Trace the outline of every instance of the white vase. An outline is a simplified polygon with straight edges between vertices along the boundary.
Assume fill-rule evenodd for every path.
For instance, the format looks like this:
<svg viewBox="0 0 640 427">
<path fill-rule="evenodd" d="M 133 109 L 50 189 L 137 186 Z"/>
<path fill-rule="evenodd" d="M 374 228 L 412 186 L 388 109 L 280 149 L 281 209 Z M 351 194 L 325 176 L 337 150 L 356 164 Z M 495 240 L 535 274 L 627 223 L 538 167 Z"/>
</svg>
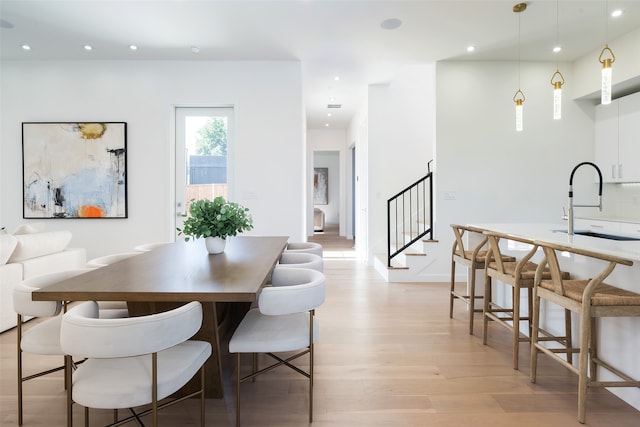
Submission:
<svg viewBox="0 0 640 427">
<path fill-rule="evenodd" d="M 226 239 L 218 237 L 205 237 L 205 244 L 207 251 L 211 254 L 218 254 L 224 252 L 226 244 Z"/>
</svg>

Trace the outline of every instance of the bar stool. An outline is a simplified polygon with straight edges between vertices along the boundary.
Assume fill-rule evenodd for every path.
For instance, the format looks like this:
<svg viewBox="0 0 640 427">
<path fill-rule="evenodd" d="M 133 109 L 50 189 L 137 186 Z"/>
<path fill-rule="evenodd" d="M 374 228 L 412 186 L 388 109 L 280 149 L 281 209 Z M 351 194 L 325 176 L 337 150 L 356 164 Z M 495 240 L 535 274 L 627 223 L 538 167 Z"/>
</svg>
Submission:
<svg viewBox="0 0 640 427">
<path fill-rule="evenodd" d="M 469 307 L 469 333 L 473 335 L 474 317 L 474 313 L 483 312 L 482 308 L 475 309 L 475 300 L 483 298 L 483 295 L 475 295 L 476 271 L 484 269 L 487 251 L 486 249 L 487 237 L 483 236 L 482 241 L 471 250 L 466 249 L 463 237 L 465 232 L 472 232 L 482 234 L 484 230 L 476 227 L 451 224 L 454 232 L 455 238 L 452 250 L 451 271 L 450 296 L 450 318 L 453 318 L 453 312 L 454 300 L 458 299 L 466 303 Z M 455 278 L 456 262 L 469 269 L 470 278 L 468 291 L 460 292 L 455 289 Z M 504 255 L 502 261 L 515 261 L 514 257 Z"/>
<path fill-rule="evenodd" d="M 597 338 L 597 319 L 605 317 L 640 317 L 640 294 L 615 287 L 604 282 L 617 265 L 632 266 L 633 261 L 619 257 L 552 243 L 536 242 L 543 250 L 545 257 L 541 263 L 535 278 L 533 322 L 531 341 L 530 379 L 532 383 L 536 383 L 537 357 L 540 352 L 544 353 L 578 375 L 578 422 L 585 423 L 587 388 L 592 387 L 640 387 L 640 381 L 632 378 L 599 358 Z M 572 348 L 570 344 L 563 349 L 552 349 L 540 343 L 540 303 L 541 299 L 551 302 L 580 315 L 580 340 L 578 348 Z M 556 251 L 585 256 L 606 265 L 596 277 L 584 280 L 566 280 L 561 274 Z M 602 381 L 597 379 L 597 367 L 603 368 L 618 377 L 619 381 Z M 559 356 L 561 352 L 568 354 L 576 351 L 579 355 L 579 363 L 577 367 Z M 550 278 L 544 278 L 540 272 L 547 265 L 551 272 Z"/>
<path fill-rule="evenodd" d="M 525 238 L 492 231 L 485 231 L 489 244 L 489 251 L 485 267 L 484 305 L 483 312 L 483 344 L 487 345 L 488 331 L 488 324 L 490 320 L 512 331 L 513 359 L 513 368 L 517 370 L 519 363 L 519 343 L 524 342 L 530 342 L 532 324 L 530 316 L 532 312 L 534 279 L 538 264 L 530 260 L 539 250 L 533 239 Z M 511 241 L 526 245 L 531 245 L 531 249 L 520 260 L 503 262 L 499 243 L 500 239 Z M 511 307 L 506 307 L 493 300 L 492 291 L 492 282 L 494 278 L 511 288 Z M 528 309 L 526 316 L 521 313 L 521 289 L 526 289 Z M 565 337 L 553 337 L 561 340 L 570 342 L 570 319 L 568 313 L 565 313 L 565 322 L 568 326 Z M 522 334 L 519 327 L 522 321 L 528 322 L 529 334 Z M 552 276 L 548 268 L 540 271 L 541 276 L 547 280 Z M 561 271 L 562 279 L 569 279 L 569 274 Z"/>
</svg>

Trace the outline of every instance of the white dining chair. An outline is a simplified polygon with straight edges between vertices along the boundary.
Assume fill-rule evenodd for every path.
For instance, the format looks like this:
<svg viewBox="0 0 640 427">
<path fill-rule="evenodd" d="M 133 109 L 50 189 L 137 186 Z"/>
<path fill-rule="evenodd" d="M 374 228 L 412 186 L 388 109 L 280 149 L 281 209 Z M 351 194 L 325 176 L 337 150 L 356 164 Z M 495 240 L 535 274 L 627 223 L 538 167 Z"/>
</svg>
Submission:
<svg viewBox="0 0 640 427">
<path fill-rule="evenodd" d="M 131 257 L 139 255 L 143 252 L 140 251 L 134 251 L 128 252 L 116 253 L 98 257 L 92 259 L 87 262 L 87 266 L 91 268 L 97 268 L 104 267 Z"/>
<path fill-rule="evenodd" d="M 205 425 L 204 395 L 205 387 L 204 365 L 211 354 L 211 344 L 205 341 L 189 340 L 202 326 L 202 307 L 200 302 L 191 302 L 172 310 L 144 316 L 116 319 L 100 319 L 97 303 L 90 301 L 71 308 L 62 318 L 60 344 L 69 365 L 71 356 L 80 356 L 87 359 L 71 374 L 71 369 L 67 369 L 67 380 L 70 385 L 67 392 L 68 427 L 73 425 L 72 408 L 73 402 L 85 406 L 85 425 L 89 425 L 89 408 L 114 409 L 117 417 L 117 409 L 130 408 L 133 414 L 117 422 L 122 423 L 151 414 L 153 427 L 158 425 L 158 410 L 193 397 L 200 397 L 201 427 Z M 180 397 L 169 397 L 179 390 L 198 373 L 200 377 L 200 389 Z M 147 409 L 139 409 L 144 405 L 152 405 Z"/>
<path fill-rule="evenodd" d="M 313 253 L 297 252 L 284 252 L 281 256 L 277 265 L 276 263 L 276 268 L 307 268 L 323 272 L 323 259 L 319 256 Z"/>
<path fill-rule="evenodd" d="M 314 242 L 289 242 L 285 248 L 285 252 L 310 253 L 316 254 L 322 258 L 323 256 L 323 250 L 322 246 L 318 243 Z"/>
<path fill-rule="evenodd" d="M 236 391 L 236 425 L 240 427 L 240 384 L 281 365 L 287 366 L 309 379 L 309 422 L 313 421 L 314 344 L 319 336 L 319 327 L 314 310 L 324 302 L 326 293 L 326 280 L 324 274 L 316 270 L 293 268 L 277 268 L 273 270 L 271 283 L 264 288 L 260 294 L 257 307 L 249 310 L 234 333 L 229 343 L 229 352 L 237 354 Z M 253 353 L 253 369 L 249 375 L 241 377 L 241 353 Z M 276 360 L 274 364 L 258 370 L 257 353 L 264 353 Z M 306 371 L 292 364 L 292 360 L 309 354 L 309 367 Z M 297 351 L 297 353 L 284 359 L 274 353 Z"/>
<path fill-rule="evenodd" d="M 147 252 L 152 250 L 166 245 L 170 243 L 171 242 L 151 242 L 153 243 L 148 243 L 135 246 L 133 249 L 137 252 Z"/>
<path fill-rule="evenodd" d="M 30 380 L 64 369 L 63 365 L 25 376 L 23 372 L 23 352 L 40 355 L 59 356 L 61 361 L 64 354 L 60 346 L 60 332 L 61 318 L 60 314 L 64 305 L 64 301 L 32 301 L 32 293 L 37 290 L 42 289 L 61 281 L 91 271 L 91 269 L 76 269 L 37 276 L 18 283 L 13 290 L 13 305 L 17 315 L 17 374 L 18 396 L 18 424 L 23 425 L 23 383 Z M 128 313 L 118 310 L 100 311 L 100 315 L 111 317 L 122 317 Z M 26 327 L 24 322 L 32 317 L 43 318 Z"/>
<path fill-rule="evenodd" d="M 98 257 L 92 259 L 87 262 L 87 267 L 92 268 L 101 268 L 143 253 L 140 251 L 135 251 L 133 252 L 128 252 L 116 253 Z M 127 303 L 124 301 L 100 301 L 99 304 L 101 310 L 111 309 L 112 310 L 127 310 Z"/>
</svg>

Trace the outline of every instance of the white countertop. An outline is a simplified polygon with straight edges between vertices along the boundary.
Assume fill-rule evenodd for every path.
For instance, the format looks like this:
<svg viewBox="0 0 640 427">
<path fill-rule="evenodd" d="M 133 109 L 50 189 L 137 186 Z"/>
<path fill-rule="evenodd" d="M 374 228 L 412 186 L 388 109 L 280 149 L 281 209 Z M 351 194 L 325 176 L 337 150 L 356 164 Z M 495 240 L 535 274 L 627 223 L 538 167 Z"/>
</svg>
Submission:
<svg viewBox="0 0 640 427">
<path fill-rule="evenodd" d="M 594 251 L 624 258 L 634 261 L 640 261 L 640 240 L 636 241 L 623 241 L 578 235 L 569 236 L 566 232 L 568 223 L 485 223 L 479 224 L 475 223 L 470 225 L 480 228 L 535 240 L 546 242 L 562 244 L 572 247 Z"/>
</svg>

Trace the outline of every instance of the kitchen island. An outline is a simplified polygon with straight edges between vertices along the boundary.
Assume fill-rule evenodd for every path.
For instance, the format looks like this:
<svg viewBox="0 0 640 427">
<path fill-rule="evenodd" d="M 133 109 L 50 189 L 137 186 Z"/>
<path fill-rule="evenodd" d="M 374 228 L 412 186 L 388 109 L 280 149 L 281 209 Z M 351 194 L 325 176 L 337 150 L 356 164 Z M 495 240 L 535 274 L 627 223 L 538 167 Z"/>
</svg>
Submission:
<svg viewBox="0 0 640 427">
<path fill-rule="evenodd" d="M 584 249 L 625 258 L 635 262 L 631 267 L 618 266 L 604 282 L 621 288 L 640 293 L 640 240 L 614 240 L 577 234 L 571 235 L 566 234 L 567 224 L 539 223 L 501 223 L 481 224 L 468 224 L 483 229 L 539 241 L 556 243 L 576 248 Z M 640 318 L 607 318 L 599 320 L 598 336 L 599 346 L 602 358 L 632 377 L 640 379 Z M 560 257 L 561 268 L 571 274 L 572 278 L 585 279 L 599 274 L 603 267 L 603 263 L 581 256 L 567 254 Z M 541 312 L 541 326 L 555 333 L 562 334 L 563 328 L 563 310 L 556 306 L 543 306 Z M 640 411 L 640 388 L 609 388 L 610 391 Z M 501 242 L 504 253 L 520 258 L 530 250 L 530 246 L 511 241 Z M 576 343 L 579 336 L 579 321 L 576 314 L 572 314 L 573 339 Z M 505 303 L 510 297 L 506 290 L 501 295 L 496 288 L 493 295 L 499 303 Z M 470 248 L 481 241 L 481 235 L 470 233 L 468 239 Z M 613 375 L 605 371 L 600 371 L 603 380 L 616 379 Z M 532 260 L 539 263 L 543 255 L 541 249 Z M 527 333 L 527 322 L 521 328 L 522 333 Z M 619 234 L 624 238 L 634 236 Z M 527 307 L 523 300 L 521 307 Z M 574 232 L 583 231 L 577 228 Z"/>
</svg>

